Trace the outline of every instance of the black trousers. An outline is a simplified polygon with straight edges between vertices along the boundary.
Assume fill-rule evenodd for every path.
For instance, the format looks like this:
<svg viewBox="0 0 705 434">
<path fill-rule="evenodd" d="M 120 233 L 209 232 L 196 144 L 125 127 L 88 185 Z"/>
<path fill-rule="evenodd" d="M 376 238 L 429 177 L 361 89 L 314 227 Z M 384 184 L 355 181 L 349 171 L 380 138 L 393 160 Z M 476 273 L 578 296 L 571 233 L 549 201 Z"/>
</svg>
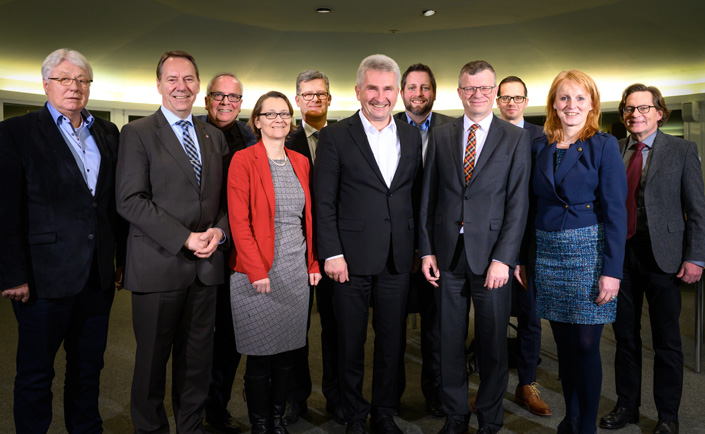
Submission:
<svg viewBox="0 0 705 434">
<path fill-rule="evenodd" d="M 95 259 L 89 279 L 82 291 L 75 296 L 52 299 L 38 299 L 33 295 L 27 303 L 13 301 L 12 305 L 18 324 L 17 372 L 14 387 L 14 418 L 17 433 L 48 432 L 52 418 L 52 386 L 55 358 L 62 341 L 66 354 L 66 371 L 64 385 L 64 403 L 65 425 L 68 433 L 102 433 L 102 422 L 98 406 L 100 372 L 104 364 L 103 360 L 107 339 L 110 312 L 114 296 L 114 290 L 101 290 Z"/>
<path fill-rule="evenodd" d="M 217 291 L 215 330 L 213 338 L 213 354 L 211 380 L 206 405 L 207 410 L 218 413 L 226 411 L 230 399 L 235 378 L 241 356 L 237 350 L 234 333 L 229 284 L 229 272 L 225 283 L 218 286 Z"/>
<path fill-rule="evenodd" d="M 483 286 L 486 276 L 474 274 L 469 268 L 462 237 L 459 237 L 455 258 L 449 271 L 440 271 L 440 297 L 439 310 L 441 337 L 441 365 L 442 387 L 441 398 L 444 410 L 448 416 L 464 416 L 468 415 L 468 385 L 465 352 L 465 344 L 467 337 L 469 309 L 471 302 L 475 304 L 475 325 L 477 345 L 477 358 L 481 381 L 478 392 L 476 405 L 480 427 L 486 425 L 499 430 L 503 424 L 503 408 L 502 403 L 508 381 L 507 328 L 511 307 L 511 277 L 507 285 L 490 291 Z"/>
<path fill-rule="evenodd" d="M 333 300 L 336 318 L 341 319 L 338 324 L 339 381 L 343 414 L 349 422 L 356 420 L 366 420 L 371 409 L 373 415 L 385 413 L 393 413 L 399 402 L 398 383 L 398 372 L 401 343 L 406 338 L 403 334 L 409 281 L 409 273 L 398 273 L 388 265 L 377 275 L 349 275 L 350 280 L 342 284 L 335 281 Z M 362 390 L 364 371 L 364 352 L 371 300 L 373 304 L 373 328 L 375 333 L 372 394 L 371 404 L 363 397 Z"/>
<path fill-rule="evenodd" d="M 513 280 L 512 289 L 517 304 L 518 310 L 517 318 L 518 324 L 517 331 L 519 346 L 519 351 L 517 361 L 517 372 L 520 386 L 528 385 L 536 381 L 536 374 L 541 344 L 541 323 L 536 311 L 536 296 L 533 282 L 529 282 L 528 289 L 525 288 L 515 280 Z"/>
<path fill-rule="evenodd" d="M 619 406 L 637 410 L 641 403 L 642 358 L 641 317 L 644 296 L 647 298 L 655 356 L 653 393 L 659 419 L 677 421 L 683 386 L 683 356 L 679 323 L 681 308 L 680 280 L 674 274 L 661 272 L 654 259 L 648 234 L 639 232 L 626 242 L 624 273 L 618 297 L 617 316 L 613 327 L 617 343 L 615 359 L 615 376 Z"/>
</svg>

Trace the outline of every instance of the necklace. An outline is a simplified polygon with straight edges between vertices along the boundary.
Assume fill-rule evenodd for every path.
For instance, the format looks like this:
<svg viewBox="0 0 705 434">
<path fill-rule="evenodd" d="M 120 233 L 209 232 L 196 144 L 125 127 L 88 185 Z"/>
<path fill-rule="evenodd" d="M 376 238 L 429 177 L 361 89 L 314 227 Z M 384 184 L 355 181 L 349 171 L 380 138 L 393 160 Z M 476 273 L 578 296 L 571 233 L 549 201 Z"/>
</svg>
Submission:
<svg viewBox="0 0 705 434">
<path fill-rule="evenodd" d="M 273 159 L 270 157 L 268 153 L 267 152 L 268 159 L 275 165 L 281 167 L 285 166 L 287 162 L 287 157 L 285 152 L 284 154 L 283 163 L 278 163 Z"/>
</svg>

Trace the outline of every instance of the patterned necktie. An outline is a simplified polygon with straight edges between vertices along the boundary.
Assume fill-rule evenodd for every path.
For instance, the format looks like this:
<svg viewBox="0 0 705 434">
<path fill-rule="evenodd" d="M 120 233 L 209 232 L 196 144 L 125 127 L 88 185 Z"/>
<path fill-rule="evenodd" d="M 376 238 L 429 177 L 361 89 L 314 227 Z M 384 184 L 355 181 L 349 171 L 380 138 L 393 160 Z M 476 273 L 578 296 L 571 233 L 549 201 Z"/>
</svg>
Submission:
<svg viewBox="0 0 705 434">
<path fill-rule="evenodd" d="M 202 167 L 198 155 L 197 149 L 195 144 L 189 132 L 189 128 L 190 122 L 183 120 L 179 120 L 176 124 L 182 128 L 182 135 L 184 148 L 192 166 L 199 184 L 200 186 L 201 178 L 201 171 Z"/>
<path fill-rule="evenodd" d="M 636 233 L 637 213 L 637 201 L 641 176 L 642 172 L 643 160 L 642 151 L 645 147 L 645 143 L 636 143 L 634 146 L 634 152 L 630 159 L 626 170 L 627 184 L 628 184 L 626 204 L 627 214 L 627 239 L 631 238 Z"/>
<path fill-rule="evenodd" d="M 476 151 L 476 130 L 480 128 L 478 124 L 473 124 L 470 129 L 464 156 L 463 166 L 465 177 L 465 183 L 467 186 L 471 178 L 475 163 Z"/>
</svg>

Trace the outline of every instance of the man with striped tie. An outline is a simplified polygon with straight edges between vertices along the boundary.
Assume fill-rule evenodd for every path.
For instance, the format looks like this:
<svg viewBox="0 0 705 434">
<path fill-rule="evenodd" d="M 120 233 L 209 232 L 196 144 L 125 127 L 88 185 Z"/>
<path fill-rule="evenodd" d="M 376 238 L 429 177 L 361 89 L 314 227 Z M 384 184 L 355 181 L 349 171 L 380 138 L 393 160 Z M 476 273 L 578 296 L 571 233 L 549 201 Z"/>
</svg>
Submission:
<svg viewBox="0 0 705 434">
<path fill-rule="evenodd" d="M 426 157 L 420 216 L 420 233 L 419 250 L 422 257 L 422 272 L 430 283 L 441 288 L 439 306 L 441 337 L 441 399 L 447 419 L 439 434 L 467 434 L 469 420 L 465 347 L 470 299 L 474 303 L 478 362 L 481 381 L 477 397 L 479 434 L 497 433 L 503 424 L 502 402 L 508 379 L 506 332 L 511 306 L 510 269 L 516 262 L 525 226 L 529 204 L 528 187 L 530 168 L 530 144 L 528 132 L 494 116 L 491 111 L 497 92 L 495 72 L 489 62 L 478 60 L 466 64 L 460 71 L 458 93 L 464 108 L 464 116 L 433 129 Z"/>
<path fill-rule="evenodd" d="M 157 67 L 157 88 L 162 97 L 162 105 L 156 113 L 123 126 L 118 159 L 116 190 L 118 212 L 130 223 L 127 250 L 125 288 L 132 292 L 133 326 L 137 345 L 131 397 L 131 412 L 135 433 L 169 432 L 164 402 L 167 360 L 172 356 L 172 400 L 177 433 L 201 433 L 205 402 L 209 389 L 216 300 L 216 286 L 224 281 L 224 254 L 218 246 L 225 241 L 228 225 L 221 190 L 223 178 L 223 158 L 229 153 L 225 137 L 219 129 L 194 117 L 191 112 L 200 84 L 197 66 L 192 56 L 184 51 L 168 51 L 162 56 Z"/>
</svg>

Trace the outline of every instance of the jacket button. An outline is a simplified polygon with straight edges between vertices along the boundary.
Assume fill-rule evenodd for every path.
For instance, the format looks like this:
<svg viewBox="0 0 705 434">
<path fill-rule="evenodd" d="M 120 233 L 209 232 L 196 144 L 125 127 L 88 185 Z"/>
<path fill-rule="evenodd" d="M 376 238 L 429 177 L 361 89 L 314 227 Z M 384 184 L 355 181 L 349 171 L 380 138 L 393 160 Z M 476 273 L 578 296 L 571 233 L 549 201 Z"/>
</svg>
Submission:
<svg viewBox="0 0 705 434">
<path fill-rule="evenodd" d="M 582 147 L 578 147 L 577 150 L 578 152 L 582 152 L 583 148 Z"/>
<path fill-rule="evenodd" d="M 89 241 L 90 240 L 94 239 L 94 234 L 89 234 L 88 237 Z"/>
<path fill-rule="evenodd" d="M 567 205 L 566 203 L 564 206 L 565 209 L 568 209 L 569 207 L 568 203 Z"/>
<path fill-rule="evenodd" d="M 97 208 L 98 206 L 97 202 L 93 202 L 92 204 L 93 208 Z"/>
<path fill-rule="evenodd" d="M 591 209 L 591 205 L 587 204 L 589 205 L 586 205 L 587 210 L 588 209 Z"/>
<path fill-rule="evenodd" d="M 385 222 L 389 223 L 391 220 L 390 218 L 385 218 Z"/>
</svg>

